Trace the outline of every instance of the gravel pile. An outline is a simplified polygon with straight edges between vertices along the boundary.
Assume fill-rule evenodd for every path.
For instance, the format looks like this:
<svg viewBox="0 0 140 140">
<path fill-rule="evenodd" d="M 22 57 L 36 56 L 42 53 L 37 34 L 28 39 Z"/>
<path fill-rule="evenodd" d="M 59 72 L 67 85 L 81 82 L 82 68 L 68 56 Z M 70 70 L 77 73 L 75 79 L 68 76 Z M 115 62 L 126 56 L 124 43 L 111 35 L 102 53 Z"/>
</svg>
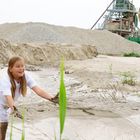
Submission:
<svg viewBox="0 0 140 140">
<path fill-rule="evenodd" d="M 125 53 L 135 51 L 140 52 L 140 45 L 136 43 L 129 41 L 118 35 L 105 30 L 89 30 L 71 27 L 68 27 L 56 26 L 43 23 L 14 23 L 10 24 L 6 23 L 8 24 L 1 24 L 0 27 L 0 38 L 5 39 L 13 43 L 47 43 L 45 42 L 53 43 L 57 43 L 76 44 L 83 44 L 96 46 L 97 49 L 100 54 L 119 55 L 121 55 Z"/>
</svg>

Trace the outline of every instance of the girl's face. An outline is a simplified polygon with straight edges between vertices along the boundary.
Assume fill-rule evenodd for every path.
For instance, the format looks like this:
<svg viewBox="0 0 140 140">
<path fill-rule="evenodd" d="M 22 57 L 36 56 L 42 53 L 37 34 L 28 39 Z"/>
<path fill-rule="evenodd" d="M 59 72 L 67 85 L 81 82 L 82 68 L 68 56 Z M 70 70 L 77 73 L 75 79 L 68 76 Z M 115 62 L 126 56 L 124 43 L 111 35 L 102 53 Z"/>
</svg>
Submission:
<svg viewBox="0 0 140 140">
<path fill-rule="evenodd" d="M 25 64 L 23 60 L 19 60 L 15 62 L 13 66 L 14 67 L 12 67 L 9 69 L 11 73 L 15 79 L 16 80 L 20 79 L 24 74 L 25 66 Z"/>
</svg>

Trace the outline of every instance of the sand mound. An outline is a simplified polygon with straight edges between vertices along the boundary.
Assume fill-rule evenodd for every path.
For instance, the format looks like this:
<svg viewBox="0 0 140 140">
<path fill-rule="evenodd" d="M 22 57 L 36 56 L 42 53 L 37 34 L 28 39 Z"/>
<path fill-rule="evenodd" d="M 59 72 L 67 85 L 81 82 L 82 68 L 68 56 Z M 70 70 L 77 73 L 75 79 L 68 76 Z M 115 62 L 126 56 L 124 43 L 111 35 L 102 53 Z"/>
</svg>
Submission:
<svg viewBox="0 0 140 140">
<path fill-rule="evenodd" d="M 140 45 L 136 43 L 127 40 L 118 35 L 105 30 L 89 30 L 71 27 L 69 27 L 55 26 L 43 23 L 14 23 L 10 24 L 6 23 L 8 24 L 1 24 L 0 27 L 0 38 L 2 38 L 15 43 L 33 43 L 31 42 L 38 43 L 44 43 L 48 42 L 55 43 L 77 44 L 81 44 L 92 45 L 96 46 L 97 49 L 100 54 L 120 55 L 121 55 L 126 52 L 129 52 L 136 51 L 140 52 Z"/>
<path fill-rule="evenodd" d="M 97 55 L 97 51 L 95 47 L 90 45 L 81 45 L 59 44 L 50 44 L 48 43 L 40 45 L 38 43 L 38 46 L 34 44 L 21 44 L 11 45 L 8 41 L 2 40 L 0 40 L 0 62 L 3 63 L 7 63 L 8 60 L 11 56 L 18 55 L 22 56 L 26 61 L 28 64 L 32 64 L 36 65 L 41 64 L 57 64 L 60 60 L 62 56 L 66 59 L 64 60 L 80 60 L 92 58 L 96 56 Z"/>
<path fill-rule="evenodd" d="M 12 56 L 15 54 L 12 49 L 12 46 L 9 42 L 2 39 L 0 41 L 0 63 L 7 63 L 7 60 Z"/>
</svg>

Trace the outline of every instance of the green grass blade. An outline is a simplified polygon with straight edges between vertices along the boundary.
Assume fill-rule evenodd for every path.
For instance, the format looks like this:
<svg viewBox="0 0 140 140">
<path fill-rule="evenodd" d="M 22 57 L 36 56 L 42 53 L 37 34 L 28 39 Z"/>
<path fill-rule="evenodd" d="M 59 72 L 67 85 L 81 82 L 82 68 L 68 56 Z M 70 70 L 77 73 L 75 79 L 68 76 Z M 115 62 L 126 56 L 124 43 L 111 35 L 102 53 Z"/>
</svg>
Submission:
<svg viewBox="0 0 140 140">
<path fill-rule="evenodd" d="M 54 130 L 54 140 L 58 139 L 56 137 L 56 133 L 55 128 L 53 128 Z"/>
<path fill-rule="evenodd" d="M 23 111 L 22 114 L 23 119 L 22 120 L 22 133 L 21 140 L 25 140 L 25 130 L 24 126 L 25 118 L 25 111 Z"/>
<path fill-rule="evenodd" d="M 60 83 L 59 94 L 60 92 L 59 97 L 59 110 L 60 124 L 60 140 L 61 140 L 61 137 L 63 132 L 65 120 L 66 112 L 66 90 L 64 82 L 64 61 L 62 58 L 60 68 L 60 74 L 61 72 L 60 77 L 61 75 L 60 79 Z"/>
<path fill-rule="evenodd" d="M 12 140 L 13 130 L 13 120 L 14 122 L 13 118 L 13 114 L 12 116 L 11 122 L 10 135 L 10 140 Z"/>
</svg>

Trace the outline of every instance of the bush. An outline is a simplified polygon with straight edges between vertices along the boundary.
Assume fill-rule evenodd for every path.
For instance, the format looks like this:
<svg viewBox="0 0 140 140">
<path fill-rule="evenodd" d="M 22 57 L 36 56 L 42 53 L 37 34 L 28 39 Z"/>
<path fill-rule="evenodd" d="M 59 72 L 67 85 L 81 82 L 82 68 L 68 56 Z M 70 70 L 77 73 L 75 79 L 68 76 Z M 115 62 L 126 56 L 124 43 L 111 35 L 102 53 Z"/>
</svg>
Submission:
<svg viewBox="0 0 140 140">
<path fill-rule="evenodd" d="M 132 52 L 128 53 L 124 53 L 123 57 L 124 56 L 127 57 L 140 57 L 140 54 L 135 52 Z"/>
<path fill-rule="evenodd" d="M 128 71 L 129 72 L 125 72 L 121 73 L 122 79 L 122 84 L 129 84 L 127 85 L 135 86 L 136 82 L 136 80 L 134 74 L 132 74 L 132 73 Z"/>
</svg>

